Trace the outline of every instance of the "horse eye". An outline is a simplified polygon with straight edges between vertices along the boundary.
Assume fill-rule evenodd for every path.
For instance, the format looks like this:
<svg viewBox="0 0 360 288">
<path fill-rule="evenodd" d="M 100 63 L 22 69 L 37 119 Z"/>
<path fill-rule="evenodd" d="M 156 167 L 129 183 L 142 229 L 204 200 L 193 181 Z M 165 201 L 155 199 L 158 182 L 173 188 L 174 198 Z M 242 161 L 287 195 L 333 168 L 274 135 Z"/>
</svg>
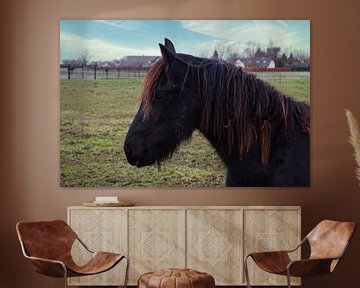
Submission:
<svg viewBox="0 0 360 288">
<path fill-rule="evenodd" d="M 154 95 L 153 98 L 159 100 L 161 100 L 165 98 L 163 97 L 170 94 L 168 93 L 172 94 L 176 92 L 180 89 L 181 85 L 178 84 L 180 83 L 173 83 L 166 87 L 161 87 L 156 89 L 156 91 L 154 91 Z"/>
<path fill-rule="evenodd" d="M 174 83 L 171 85 L 171 90 L 176 90 L 181 88 L 183 84 L 183 83 L 181 80 L 180 82 Z"/>
<path fill-rule="evenodd" d="M 183 81 L 180 81 L 176 83 L 173 83 L 172 88 L 178 88 L 182 86 L 183 85 Z"/>
<path fill-rule="evenodd" d="M 157 99 L 163 99 L 163 94 L 161 93 L 156 93 L 155 91 L 154 96 L 154 98 Z"/>
</svg>

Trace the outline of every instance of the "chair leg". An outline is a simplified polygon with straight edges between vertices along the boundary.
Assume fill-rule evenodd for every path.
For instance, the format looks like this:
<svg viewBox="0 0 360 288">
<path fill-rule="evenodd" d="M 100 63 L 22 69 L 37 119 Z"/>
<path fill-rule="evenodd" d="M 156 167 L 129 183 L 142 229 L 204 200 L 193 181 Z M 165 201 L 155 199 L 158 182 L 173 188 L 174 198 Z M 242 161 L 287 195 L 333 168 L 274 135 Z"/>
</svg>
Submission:
<svg viewBox="0 0 360 288">
<path fill-rule="evenodd" d="M 288 288 L 291 288 L 291 281 L 289 269 L 287 269 L 287 280 Z"/>
<path fill-rule="evenodd" d="M 66 266 L 62 264 L 63 270 L 64 268 L 64 274 L 63 272 L 64 278 L 64 287 L 67 288 L 68 287 L 67 282 L 67 270 Z"/>
<path fill-rule="evenodd" d="M 126 256 L 123 257 L 126 259 L 126 270 L 125 275 L 124 284 L 123 288 L 127 288 L 127 284 L 128 280 L 129 269 L 130 259 Z"/>
<path fill-rule="evenodd" d="M 247 287 L 247 288 L 251 288 L 249 277 L 248 269 L 247 260 L 250 255 L 247 255 L 244 259 L 244 270 L 245 276 Z"/>
</svg>

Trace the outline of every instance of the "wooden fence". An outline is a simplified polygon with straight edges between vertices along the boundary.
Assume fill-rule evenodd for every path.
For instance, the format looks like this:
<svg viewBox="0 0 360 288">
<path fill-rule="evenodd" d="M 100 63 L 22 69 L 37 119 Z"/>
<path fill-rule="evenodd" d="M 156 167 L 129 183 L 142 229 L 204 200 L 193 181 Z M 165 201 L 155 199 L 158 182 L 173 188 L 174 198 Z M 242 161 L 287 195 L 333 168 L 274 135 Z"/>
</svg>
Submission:
<svg viewBox="0 0 360 288">
<path fill-rule="evenodd" d="M 133 66 L 113 68 L 99 67 L 95 66 L 91 67 L 82 67 L 60 66 L 60 79 L 65 80 L 92 80 L 103 79 L 126 78 L 141 78 L 145 77 L 150 67 L 144 67 L 140 66 L 136 67 Z M 268 74 L 272 74 L 272 72 L 278 72 L 273 74 L 275 78 L 276 77 L 281 77 L 287 73 L 295 75 L 297 71 L 298 72 L 310 73 L 308 69 L 294 69 L 294 67 L 279 67 L 275 68 L 248 68 L 242 69 L 248 72 L 258 74 L 256 73 L 270 72 Z"/>
<path fill-rule="evenodd" d="M 76 80 L 94 80 L 101 79 L 124 78 L 140 78 L 144 77 L 149 69 L 149 67 L 141 67 L 143 66 L 135 67 L 125 67 L 111 68 L 92 66 L 94 67 L 75 67 L 69 66 L 67 67 L 60 67 L 60 79 L 64 80 L 68 79 L 69 80 L 73 79 Z"/>
</svg>

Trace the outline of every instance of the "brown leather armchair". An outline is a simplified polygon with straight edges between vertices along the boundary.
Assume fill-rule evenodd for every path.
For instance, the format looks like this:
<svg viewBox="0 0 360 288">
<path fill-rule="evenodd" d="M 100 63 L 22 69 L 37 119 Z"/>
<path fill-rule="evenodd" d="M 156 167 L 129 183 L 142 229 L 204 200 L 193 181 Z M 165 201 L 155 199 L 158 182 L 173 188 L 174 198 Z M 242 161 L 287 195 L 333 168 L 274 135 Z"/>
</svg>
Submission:
<svg viewBox="0 0 360 288">
<path fill-rule="evenodd" d="M 56 220 L 52 221 L 28 222 L 21 222 L 17 223 L 16 228 L 23 254 L 26 258 L 30 259 L 36 271 L 46 276 L 64 278 L 64 282 L 65 288 L 67 287 L 67 277 L 74 277 L 91 275 L 101 273 L 111 269 L 124 259 L 127 261 L 126 271 L 125 275 L 124 288 L 126 288 L 128 276 L 129 260 L 125 254 L 121 254 L 105 252 L 94 252 L 89 249 L 67 223 L 61 220 Z M 92 256 L 88 262 L 82 266 L 78 266 L 74 261 L 71 255 L 71 249 L 73 244 L 77 239 Z"/>
<path fill-rule="evenodd" d="M 251 257 L 258 266 L 263 270 L 270 273 L 282 275 L 286 275 L 287 279 L 288 287 L 291 288 L 291 276 L 299 277 L 330 274 L 335 268 L 343 256 L 356 229 L 356 223 L 352 222 L 341 222 L 328 220 L 324 220 L 317 225 L 301 242 L 297 247 L 291 250 L 251 253 L 244 258 L 244 269 L 247 287 L 251 287 L 249 277 L 247 263 L 248 258 Z M 295 251 L 307 241 L 309 242 L 311 253 L 309 259 L 304 259 L 292 261 L 288 254 Z"/>
</svg>

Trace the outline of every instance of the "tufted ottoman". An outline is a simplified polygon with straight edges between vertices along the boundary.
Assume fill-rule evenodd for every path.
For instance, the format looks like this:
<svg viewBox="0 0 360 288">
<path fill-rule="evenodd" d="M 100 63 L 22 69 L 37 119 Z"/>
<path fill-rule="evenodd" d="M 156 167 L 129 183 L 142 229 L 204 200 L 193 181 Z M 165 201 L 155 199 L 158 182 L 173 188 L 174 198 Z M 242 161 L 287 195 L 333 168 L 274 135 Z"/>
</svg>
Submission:
<svg viewBox="0 0 360 288">
<path fill-rule="evenodd" d="M 199 272 L 195 270 L 189 269 L 165 269 L 167 270 L 162 270 L 151 272 L 146 273 L 141 276 L 138 281 L 138 288 L 215 288 L 215 281 L 212 275 L 204 272 Z"/>
</svg>

